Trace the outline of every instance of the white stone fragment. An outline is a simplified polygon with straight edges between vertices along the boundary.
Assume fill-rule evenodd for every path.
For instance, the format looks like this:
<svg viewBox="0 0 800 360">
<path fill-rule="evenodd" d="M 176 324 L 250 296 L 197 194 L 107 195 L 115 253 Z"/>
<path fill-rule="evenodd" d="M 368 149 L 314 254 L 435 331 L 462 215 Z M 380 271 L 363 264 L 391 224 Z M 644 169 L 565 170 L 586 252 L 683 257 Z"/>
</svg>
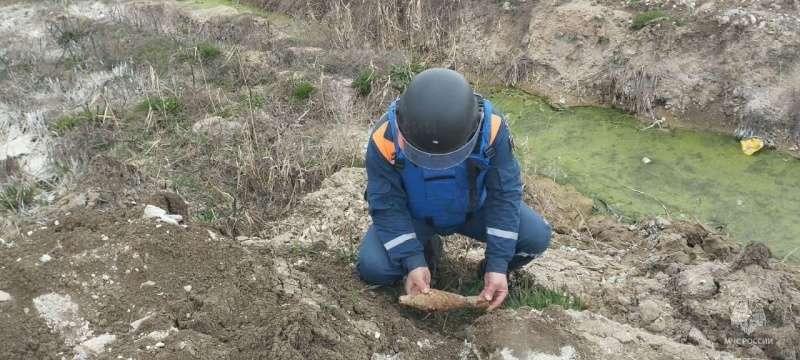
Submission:
<svg viewBox="0 0 800 360">
<path fill-rule="evenodd" d="M 77 355 L 76 355 L 75 359 L 87 359 L 100 354 L 104 352 L 107 346 L 114 342 L 116 339 L 115 335 L 106 333 L 89 339 L 81 343 L 73 348 Z"/>
<path fill-rule="evenodd" d="M 167 211 L 156 206 L 150 205 L 146 205 L 143 212 L 143 218 L 148 219 L 156 219 L 159 221 L 174 225 L 179 225 L 183 218 L 181 215 L 173 214 L 168 214 Z"/>
</svg>

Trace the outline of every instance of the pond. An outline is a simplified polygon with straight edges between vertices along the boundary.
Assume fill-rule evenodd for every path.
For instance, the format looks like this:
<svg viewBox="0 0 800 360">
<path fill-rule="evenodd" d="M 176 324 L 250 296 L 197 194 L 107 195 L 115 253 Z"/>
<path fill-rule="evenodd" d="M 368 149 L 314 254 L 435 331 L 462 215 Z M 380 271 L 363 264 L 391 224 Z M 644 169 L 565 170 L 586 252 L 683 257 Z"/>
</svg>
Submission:
<svg viewBox="0 0 800 360">
<path fill-rule="evenodd" d="M 593 107 L 577 107 L 560 110 L 551 107 L 544 99 L 515 90 L 503 89 L 490 92 L 489 97 L 497 107 L 507 114 L 516 144 L 516 154 L 527 171 L 550 177 L 560 183 L 572 184 L 581 192 L 593 198 L 598 211 L 608 211 L 631 221 L 650 216 L 661 216 L 673 219 L 696 220 L 715 226 L 744 244 L 753 241 L 766 243 L 777 257 L 789 256 L 795 262 L 800 260 L 800 242 L 797 235 L 800 231 L 800 161 L 778 152 L 762 151 L 753 156 L 744 155 L 733 137 L 710 132 L 675 129 L 648 128 L 632 116 L 618 110 Z"/>
</svg>

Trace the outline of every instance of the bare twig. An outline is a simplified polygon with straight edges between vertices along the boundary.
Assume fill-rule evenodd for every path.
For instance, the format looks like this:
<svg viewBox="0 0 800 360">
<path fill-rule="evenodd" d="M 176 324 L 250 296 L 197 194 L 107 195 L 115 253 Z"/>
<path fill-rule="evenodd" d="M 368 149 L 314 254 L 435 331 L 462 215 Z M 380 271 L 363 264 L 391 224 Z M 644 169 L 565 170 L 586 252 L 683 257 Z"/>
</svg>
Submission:
<svg viewBox="0 0 800 360">
<path fill-rule="evenodd" d="M 796 247 L 790 251 L 785 255 L 784 256 L 781 261 L 782 263 L 786 263 L 794 254 L 796 252 L 799 250 L 800 250 L 800 247 Z"/>
<path fill-rule="evenodd" d="M 660 204 L 664 211 L 666 216 L 671 219 L 671 216 L 665 204 L 657 198 L 654 196 L 637 189 L 631 187 L 626 185 L 622 185 L 625 187 L 632 191 L 633 191 L 641 195 L 648 197 L 657 202 Z"/>
<path fill-rule="evenodd" d="M 664 121 L 664 119 L 659 119 L 654 121 L 650 124 L 650 125 L 644 128 L 639 129 L 640 131 L 644 131 L 652 128 L 657 126 L 662 129 L 662 125 Z"/>
</svg>

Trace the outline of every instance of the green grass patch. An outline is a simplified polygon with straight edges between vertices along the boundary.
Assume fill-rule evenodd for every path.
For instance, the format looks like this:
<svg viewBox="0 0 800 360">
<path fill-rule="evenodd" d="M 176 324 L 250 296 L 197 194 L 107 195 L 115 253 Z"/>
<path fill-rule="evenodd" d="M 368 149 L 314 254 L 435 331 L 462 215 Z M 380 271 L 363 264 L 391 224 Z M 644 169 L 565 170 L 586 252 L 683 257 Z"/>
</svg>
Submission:
<svg viewBox="0 0 800 360">
<path fill-rule="evenodd" d="M 311 96 L 315 89 L 315 87 L 309 82 L 305 81 L 300 83 L 295 86 L 292 92 L 293 97 L 299 100 L 307 100 Z"/>
<path fill-rule="evenodd" d="M 352 81 L 351 86 L 358 94 L 362 96 L 366 96 L 370 94 L 372 90 L 372 84 L 375 77 L 375 71 L 372 69 L 365 69 L 360 72 L 358 76 Z"/>
<path fill-rule="evenodd" d="M 213 45 L 209 43 L 201 43 L 197 45 L 197 50 L 200 57 L 203 61 L 209 61 L 220 56 L 221 52 L 218 48 Z"/>
<path fill-rule="evenodd" d="M 355 264 L 357 260 L 358 256 L 358 246 L 355 244 L 348 244 L 343 246 L 337 247 L 335 250 L 337 258 L 342 262 L 346 264 Z"/>
<path fill-rule="evenodd" d="M 525 279 L 515 280 L 514 287 L 505 302 L 504 307 L 513 309 L 523 307 L 528 307 L 541 310 L 553 305 L 558 305 L 565 309 L 583 310 L 587 308 L 581 299 L 567 292 L 544 288 L 534 284 L 531 280 Z"/>
<path fill-rule="evenodd" d="M 83 118 L 79 116 L 65 116 L 58 119 L 52 126 L 55 131 L 62 134 L 78 126 L 83 123 Z"/>
<path fill-rule="evenodd" d="M 17 182 L 8 184 L 6 186 L 0 193 L 0 208 L 11 211 L 17 212 L 21 211 L 33 203 L 35 192 L 35 188 L 36 187 Z"/>
<path fill-rule="evenodd" d="M 534 284 L 532 280 L 518 276 L 512 276 L 512 288 L 503 306 L 509 308 L 531 307 L 537 309 L 544 309 L 551 305 L 559 305 L 566 309 L 584 310 L 586 306 L 581 299 L 565 292 L 543 288 Z M 435 287 L 444 290 L 468 296 L 478 295 L 483 289 L 483 279 L 477 277 L 475 268 L 464 263 L 452 261 L 443 257 L 439 267 L 439 271 L 434 275 L 436 279 Z"/>
<path fill-rule="evenodd" d="M 297 243 L 291 243 L 288 247 L 289 254 L 297 256 L 308 256 L 316 254 L 319 254 L 319 250 L 314 244 L 310 245 L 306 245 Z"/>
<path fill-rule="evenodd" d="M 254 95 L 250 96 L 242 96 L 239 98 L 239 102 L 243 107 L 248 108 L 251 104 L 253 108 L 260 108 L 266 104 L 266 97 L 259 95 Z"/>
<path fill-rule="evenodd" d="M 72 115 L 63 116 L 51 124 L 51 129 L 55 131 L 59 134 L 63 134 L 74 128 L 84 124 L 92 124 L 102 120 L 99 107 L 93 111 L 88 109 L 88 108 L 79 113 Z"/>
<path fill-rule="evenodd" d="M 172 184 L 176 187 L 180 189 L 187 189 L 196 191 L 200 189 L 200 188 L 193 177 L 189 176 L 182 175 L 178 175 L 171 178 Z"/>
<path fill-rule="evenodd" d="M 137 107 L 138 110 L 145 111 L 153 111 L 166 114 L 172 116 L 176 116 L 181 112 L 183 107 L 179 100 L 175 97 L 166 97 L 162 98 L 156 97 L 149 97 L 141 102 Z"/>
<path fill-rule="evenodd" d="M 638 30 L 643 28 L 653 23 L 670 18 L 666 13 L 660 10 L 651 10 L 649 11 L 643 12 L 635 15 L 632 21 L 631 29 Z"/>
<path fill-rule="evenodd" d="M 389 76 L 391 87 L 402 93 L 416 75 L 427 69 L 427 65 L 420 63 L 412 63 L 410 64 L 402 64 L 394 65 L 389 69 Z"/>
<path fill-rule="evenodd" d="M 219 217 L 216 211 L 212 208 L 207 208 L 194 213 L 193 217 L 195 221 L 203 223 L 210 224 L 216 221 Z"/>
</svg>

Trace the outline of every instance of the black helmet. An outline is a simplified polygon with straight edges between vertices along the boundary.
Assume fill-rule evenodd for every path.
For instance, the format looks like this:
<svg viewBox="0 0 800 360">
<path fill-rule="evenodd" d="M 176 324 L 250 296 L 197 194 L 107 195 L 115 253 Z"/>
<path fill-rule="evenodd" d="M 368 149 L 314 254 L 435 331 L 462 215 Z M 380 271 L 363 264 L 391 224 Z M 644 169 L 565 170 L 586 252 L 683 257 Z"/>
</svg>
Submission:
<svg viewBox="0 0 800 360">
<path fill-rule="evenodd" d="M 415 164 L 424 168 L 437 169 L 449 168 L 458 164 L 468 157 L 475 145 L 481 118 L 477 99 L 469 84 L 461 74 L 448 69 L 437 68 L 427 70 L 417 75 L 400 97 L 397 116 L 399 130 L 404 140 L 401 145 L 406 156 Z"/>
</svg>

